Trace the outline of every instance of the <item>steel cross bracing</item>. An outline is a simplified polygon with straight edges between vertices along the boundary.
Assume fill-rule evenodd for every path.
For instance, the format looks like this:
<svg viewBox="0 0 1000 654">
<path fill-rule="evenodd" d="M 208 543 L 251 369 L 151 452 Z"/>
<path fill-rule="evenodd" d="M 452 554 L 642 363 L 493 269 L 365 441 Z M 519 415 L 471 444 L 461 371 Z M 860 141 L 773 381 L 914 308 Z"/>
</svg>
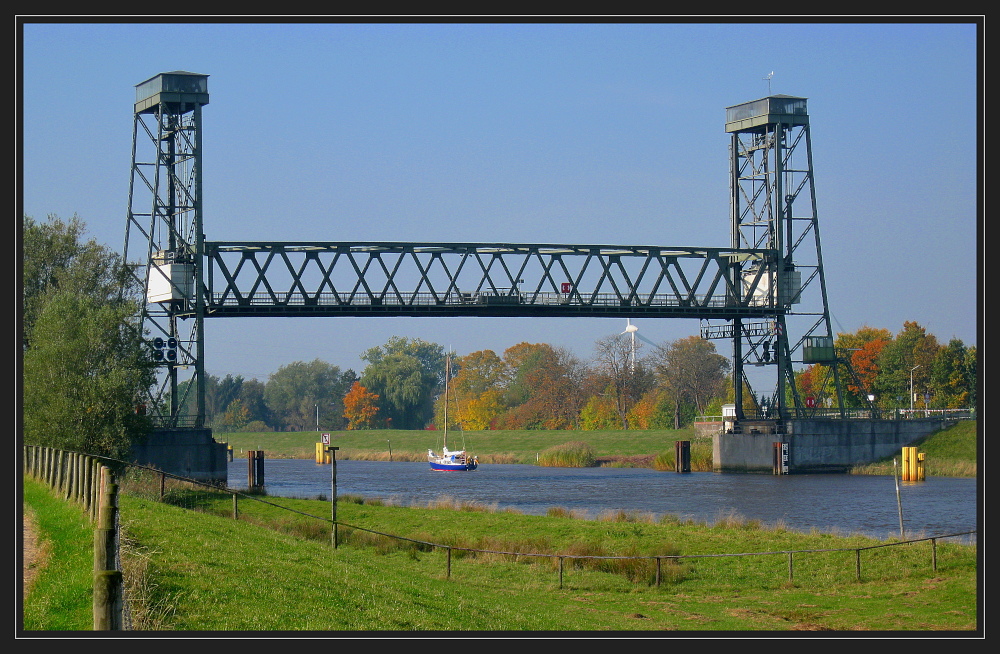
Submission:
<svg viewBox="0 0 1000 654">
<path fill-rule="evenodd" d="M 705 318 L 764 317 L 783 311 L 773 293 L 768 296 L 764 281 L 779 261 L 772 250 L 755 249 L 533 244 L 342 242 L 206 242 L 205 317 L 248 316 L 353 316 L 376 315 L 413 316 L 628 316 Z M 748 281 L 734 275 L 738 262 L 755 261 L 761 270 L 756 280 Z"/>
</svg>

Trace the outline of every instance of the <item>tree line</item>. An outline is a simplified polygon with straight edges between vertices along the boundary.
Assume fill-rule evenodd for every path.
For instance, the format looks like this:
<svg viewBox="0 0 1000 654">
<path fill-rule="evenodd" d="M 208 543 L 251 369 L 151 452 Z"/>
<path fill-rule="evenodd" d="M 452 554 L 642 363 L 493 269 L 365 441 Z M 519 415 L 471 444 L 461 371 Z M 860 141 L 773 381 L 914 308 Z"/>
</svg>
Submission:
<svg viewBox="0 0 1000 654">
<path fill-rule="evenodd" d="M 320 361 L 292 363 L 279 369 L 264 383 L 228 375 L 222 379 L 210 377 L 208 405 L 212 425 L 223 431 L 285 429 L 417 429 L 448 426 L 467 430 L 526 429 L 676 429 L 691 424 L 698 416 L 721 415 L 721 405 L 734 401 L 729 359 L 717 353 L 712 342 L 693 336 L 657 344 L 634 343 L 625 335 L 612 334 L 595 342 L 592 357 L 586 361 L 564 348 L 545 343 L 519 343 L 499 353 L 486 349 L 459 356 L 432 342 L 396 336 L 360 355 L 366 365 L 360 375 Z M 838 334 L 834 344 L 845 363 L 839 373 L 847 407 L 867 407 L 871 396 L 881 409 L 914 408 L 973 408 L 977 401 L 977 349 L 954 338 L 944 345 L 917 323 L 907 321 L 898 333 L 866 326 L 853 333 Z M 800 399 L 819 408 L 832 405 L 835 392 L 832 367 L 814 363 L 796 372 L 795 380 Z M 445 395 L 446 368 L 450 375 Z"/>
<path fill-rule="evenodd" d="M 899 332 L 892 334 L 888 329 L 865 326 L 852 333 L 840 333 L 835 339 L 835 349 L 846 363 L 841 373 L 847 406 L 866 407 L 870 398 L 874 398 L 874 404 L 883 410 L 900 409 L 960 409 L 976 407 L 978 399 L 978 359 L 976 345 L 967 346 L 961 339 L 952 338 L 944 345 L 936 337 L 916 322 L 905 321 Z M 796 386 L 801 396 L 813 398 L 818 402 L 833 396 L 834 377 L 830 366 L 815 363 L 796 373 Z"/>
<path fill-rule="evenodd" d="M 656 346 L 646 357 L 627 339 L 611 334 L 595 343 L 593 359 L 584 361 L 566 349 L 544 343 L 519 343 L 501 352 L 482 350 L 461 356 L 446 352 L 444 346 L 419 339 L 393 336 L 385 344 L 367 349 L 360 357 L 366 364 L 360 375 L 318 359 L 309 363 L 295 362 L 281 367 L 264 382 L 233 375 L 207 377 L 206 408 L 210 425 L 220 431 L 377 429 L 382 428 L 416 429 L 449 427 L 470 430 L 499 429 L 581 429 L 678 428 L 723 402 L 727 396 L 729 362 L 708 342 L 694 336 Z M 450 373 L 445 394 L 445 372 Z"/>
</svg>

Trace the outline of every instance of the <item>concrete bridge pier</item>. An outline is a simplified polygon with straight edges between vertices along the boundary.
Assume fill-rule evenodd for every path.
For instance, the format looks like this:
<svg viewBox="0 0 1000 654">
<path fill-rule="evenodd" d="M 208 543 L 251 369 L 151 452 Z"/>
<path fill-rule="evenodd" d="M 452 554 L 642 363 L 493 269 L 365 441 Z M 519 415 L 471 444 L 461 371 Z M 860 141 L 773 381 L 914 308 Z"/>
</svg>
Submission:
<svg viewBox="0 0 1000 654">
<path fill-rule="evenodd" d="M 145 442 L 133 445 L 132 452 L 133 462 L 183 477 L 209 483 L 226 483 L 228 472 L 228 459 L 227 444 L 215 442 L 210 428 L 156 429 Z"/>
</svg>

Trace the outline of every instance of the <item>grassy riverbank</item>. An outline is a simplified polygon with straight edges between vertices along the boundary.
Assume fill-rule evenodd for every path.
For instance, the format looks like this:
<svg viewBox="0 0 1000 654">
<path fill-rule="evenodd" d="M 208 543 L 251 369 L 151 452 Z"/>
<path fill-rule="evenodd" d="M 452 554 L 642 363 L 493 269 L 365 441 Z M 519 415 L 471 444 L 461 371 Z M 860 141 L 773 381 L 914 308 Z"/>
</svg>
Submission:
<svg viewBox="0 0 1000 654">
<path fill-rule="evenodd" d="M 596 465 L 613 465 L 673 469 L 675 441 L 690 440 L 692 470 L 697 471 L 712 471 L 712 442 L 710 436 L 700 436 L 693 428 L 679 430 L 579 431 L 555 430 L 491 431 L 452 432 L 448 435 L 451 448 L 465 447 L 484 464 L 520 463 L 533 464 L 546 459 L 545 455 L 560 451 L 569 443 L 586 444 Z M 331 431 L 331 444 L 339 448 L 338 459 L 425 461 L 427 449 L 440 449 L 441 433 L 427 430 Z M 977 473 L 977 421 L 962 421 L 949 428 L 932 435 L 919 445 L 927 454 L 926 473 L 931 476 L 975 477 Z M 268 458 L 314 458 L 320 432 L 257 432 L 253 433 L 218 433 L 215 440 L 230 443 L 237 458 L 248 450 L 263 450 Z M 890 457 L 885 460 L 856 468 L 855 474 L 894 474 Z"/>
<path fill-rule="evenodd" d="M 925 472 L 929 476 L 965 477 L 976 477 L 978 469 L 977 460 L 978 445 L 977 440 L 977 421 L 966 420 L 933 434 L 918 444 L 919 451 L 926 454 Z M 864 466 L 859 466 L 851 473 L 862 474 L 890 475 L 894 474 L 892 456 L 881 461 Z"/>
<path fill-rule="evenodd" d="M 120 513 L 127 558 L 134 561 L 134 590 L 144 600 L 133 616 L 139 628 L 178 631 L 292 631 L 386 633 L 441 631 L 515 636 L 528 632 L 748 632 L 900 631 L 973 633 L 977 627 L 976 546 L 937 542 L 935 572 L 929 542 L 863 550 L 859 582 L 854 550 L 802 553 L 884 544 L 861 536 L 790 532 L 779 525 L 763 525 L 734 516 L 713 526 L 670 520 L 655 523 L 640 516 L 618 514 L 585 521 L 554 511 L 551 516 L 529 516 L 455 504 L 446 507 L 405 508 L 342 498 L 338 503 L 339 547 L 330 547 L 329 501 L 266 499 L 273 504 L 241 499 L 235 521 L 229 495 L 175 490 L 171 499 L 200 511 L 164 504 L 135 491 L 121 496 Z M 71 606 L 49 601 L 67 570 L 51 558 L 26 605 L 27 629 L 84 629 L 90 615 L 86 600 Z M 565 560 L 562 577 L 555 558 L 452 551 L 450 561 L 446 552 L 415 541 L 498 551 L 599 556 L 704 555 L 775 552 L 769 555 L 665 560 L 658 587 L 652 561 Z M 63 538 L 50 531 L 65 519 L 66 504 L 35 483 L 26 480 L 26 500 L 38 516 L 45 542 Z M 365 529 L 412 539 L 388 539 Z M 796 551 L 792 580 L 788 552 Z M 88 562 L 76 562 L 84 579 Z"/>
<path fill-rule="evenodd" d="M 585 443 L 590 447 L 597 465 L 629 465 L 639 467 L 654 467 L 654 461 L 659 455 L 672 469 L 674 444 L 679 440 L 691 441 L 693 470 L 711 471 L 711 438 L 700 436 L 692 429 L 677 430 L 631 430 L 583 431 L 561 430 L 524 430 L 449 432 L 449 449 L 464 447 L 479 458 L 480 464 L 501 464 L 510 463 L 535 464 L 549 451 L 560 448 L 570 442 Z M 427 449 L 441 450 L 442 433 L 431 430 L 364 430 L 324 432 L 331 434 L 331 445 L 338 447 L 337 459 L 426 461 Z M 256 432 L 252 433 L 220 433 L 215 435 L 216 440 L 230 444 L 237 458 L 248 450 L 263 450 L 267 458 L 315 458 L 315 446 L 323 432 Z"/>
<path fill-rule="evenodd" d="M 617 430 L 595 431 L 551 430 L 521 430 L 449 432 L 449 448 L 466 447 L 483 462 L 502 463 L 534 463 L 542 451 L 573 441 L 584 441 L 591 445 L 597 457 L 628 456 L 651 456 L 672 449 L 676 440 L 700 440 L 710 444 L 710 438 L 699 438 L 692 429 L 678 430 Z M 431 430 L 363 430 L 359 431 L 218 433 L 215 440 L 230 443 L 236 452 L 260 448 L 271 458 L 312 458 L 321 433 L 330 433 L 332 445 L 340 448 L 337 458 L 353 458 L 388 459 L 391 454 L 395 460 L 426 460 L 427 449 L 440 450 L 442 433 Z"/>
</svg>

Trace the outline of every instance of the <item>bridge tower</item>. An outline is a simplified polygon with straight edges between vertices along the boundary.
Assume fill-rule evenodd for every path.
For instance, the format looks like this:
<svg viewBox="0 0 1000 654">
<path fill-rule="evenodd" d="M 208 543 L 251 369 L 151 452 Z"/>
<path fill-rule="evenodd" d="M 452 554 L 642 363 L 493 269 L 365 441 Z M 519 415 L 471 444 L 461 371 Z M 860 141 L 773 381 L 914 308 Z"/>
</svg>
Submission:
<svg viewBox="0 0 1000 654">
<path fill-rule="evenodd" d="M 124 259 L 143 298 L 134 325 L 144 333 L 159 371 L 157 382 L 144 402 L 157 428 L 202 428 L 205 422 L 204 333 L 203 261 L 204 241 L 202 206 L 202 107 L 209 102 L 207 75 L 179 71 L 158 74 L 136 86 L 131 172 L 124 252 Z"/>
<path fill-rule="evenodd" d="M 731 283 L 749 293 L 748 303 L 775 307 L 775 311 L 761 320 L 736 317 L 720 328 L 702 326 L 703 337 L 724 338 L 732 340 L 734 390 L 737 419 L 762 417 L 782 420 L 814 413 L 815 409 L 836 407 L 843 418 L 844 408 L 838 361 L 834 350 L 820 242 L 812 161 L 810 129 L 806 98 L 772 94 L 762 99 L 727 107 L 725 129 L 730 135 L 731 246 L 756 250 L 763 253 L 733 259 Z M 801 397 L 794 383 L 793 363 L 823 364 L 832 376 L 827 397 Z M 774 387 L 755 393 L 748 372 L 761 367 L 777 371 Z"/>
</svg>

